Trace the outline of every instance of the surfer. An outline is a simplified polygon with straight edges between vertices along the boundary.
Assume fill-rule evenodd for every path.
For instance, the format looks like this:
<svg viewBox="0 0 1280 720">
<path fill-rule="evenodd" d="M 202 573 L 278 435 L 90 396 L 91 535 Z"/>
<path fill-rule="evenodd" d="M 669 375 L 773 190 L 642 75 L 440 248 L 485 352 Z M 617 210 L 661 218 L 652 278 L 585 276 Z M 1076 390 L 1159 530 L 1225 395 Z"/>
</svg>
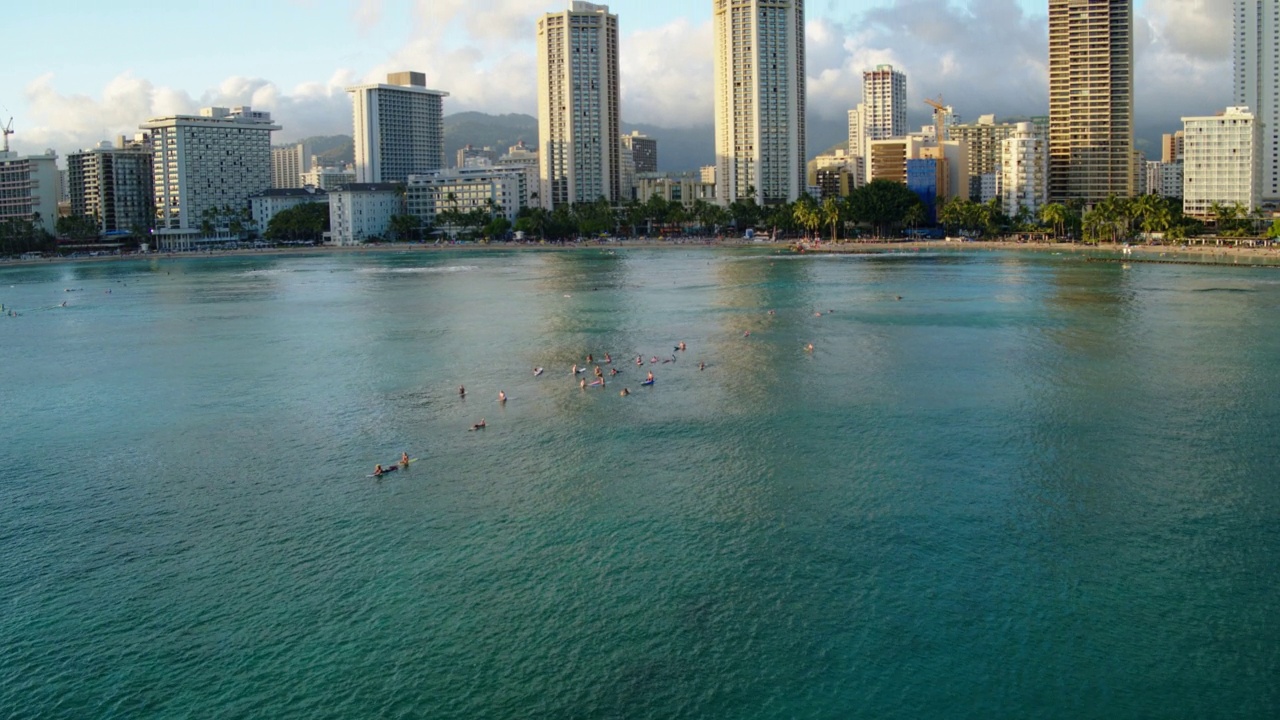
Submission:
<svg viewBox="0 0 1280 720">
<path fill-rule="evenodd" d="M 612 361 L 610 353 L 606 352 L 604 360 L 605 364 L 610 364 L 613 362 Z"/>
<path fill-rule="evenodd" d="M 678 346 L 679 351 L 686 351 L 687 347 L 685 342 L 681 341 Z"/>
<path fill-rule="evenodd" d="M 587 386 L 587 383 L 585 378 L 580 378 L 580 389 L 585 390 Z"/>
<path fill-rule="evenodd" d="M 594 362 L 592 353 L 588 353 L 586 356 L 586 363 L 589 365 L 593 363 Z"/>
<path fill-rule="evenodd" d="M 655 378 L 651 370 L 647 375 L 646 380 L 646 382 L 653 382 Z"/>
<path fill-rule="evenodd" d="M 472 425 L 470 429 L 471 431 L 475 431 L 487 428 L 487 426 L 485 421 L 483 417 L 479 422 Z"/>
<path fill-rule="evenodd" d="M 402 467 L 406 467 L 410 464 L 410 459 L 406 452 L 402 452 L 402 455 L 400 460 L 400 464 Z"/>
<path fill-rule="evenodd" d="M 619 374 L 619 371 L 615 368 L 611 368 L 609 375 L 612 376 L 610 377 L 615 376 Z"/>
<path fill-rule="evenodd" d="M 459 388 L 459 395 L 461 398 L 465 398 L 466 394 L 466 392 L 465 387 L 460 385 Z"/>
<path fill-rule="evenodd" d="M 643 361 L 642 356 L 637 356 L 636 361 L 637 366 L 641 366 L 644 364 Z"/>
<path fill-rule="evenodd" d="M 594 373 L 595 377 L 599 378 L 603 378 L 603 373 L 600 367 L 596 366 L 594 369 Z"/>
<path fill-rule="evenodd" d="M 806 352 L 811 353 L 815 352 L 814 351 L 814 345 L 811 343 L 806 346 Z"/>
<path fill-rule="evenodd" d="M 537 377 L 544 373 L 544 369 L 541 367 L 535 367 L 533 370 L 533 376 Z"/>
<path fill-rule="evenodd" d="M 630 393 L 629 389 L 625 388 L 620 391 L 620 396 L 622 397 L 626 397 L 630 395 Z"/>
<path fill-rule="evenodd" d="M 704 372 L 705 368 L 705 362 L 700 362 L 699 365 L 699 370 Z"/>
<path fill-rule="evenodd" d="M 376 464 L 373 475 L 376 477 L 382 476 L 385 472 L 381 464 Z"/>
</svg>

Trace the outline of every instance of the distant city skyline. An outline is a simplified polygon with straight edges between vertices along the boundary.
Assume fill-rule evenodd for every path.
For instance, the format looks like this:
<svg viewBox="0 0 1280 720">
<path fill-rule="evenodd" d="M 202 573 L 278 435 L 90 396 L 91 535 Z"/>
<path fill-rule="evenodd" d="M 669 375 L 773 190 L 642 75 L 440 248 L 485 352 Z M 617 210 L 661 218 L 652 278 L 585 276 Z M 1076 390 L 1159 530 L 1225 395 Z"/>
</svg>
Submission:
<svg viewBox="0 0 1280 720">
<path fill-rule="evenodd" d="M 214 6 L 155 5 L 125 0 L 108 6 L 78 8 L 75 22 L 68 22 L 47 4 L 24 4 L 7 12 L 7 26 L 20 32 L 0 89 L 0 114 L 14 119 L 13 149 L 26 154 L 52 148 L 62 155 L 135 130 L 148 118 L 215 105 L 249 105 L 269 111 L 284 129 L 276 140 L 286 142 L 315 134 L 350 134 L 350 98 L 342 89 L 402 69 L 423 69 L 429 86 L 449 92 L 445 114 L 467 111 L 536 114 L 537 83 L 532 36 L 536 17 L 569 4 L 523 0 L 434 0 L 418 3 L 352 0 L 338 9 L 310 0 L 252 3 L 236 0 Z M 1047 23 L 1044 0 L 974 0 L 950 5 L 944 0 L 890 0 L 858 2 L 811 1 L 807 15 L 809 115 L 839 120 L 861 99 L 861 72 L 885 62 L 906 71 L 912 125 L 928 120 L 923 98 L 941 95 L 967 120 L 991 112 L 1001 116 L 1043 114 L 1048 108 Z M 1157 157 L 1159 133 L 1178 130 L 1181 116 L 1211 113 L 1232 102 L 1231 3 L 1211 0 L 1135 0 L 1136 116 L 1140 148 Z M 713 120 L 711 4 L 708 0 L 622 0 L 606 4 L 619 16 L 623 121 L 668 127 L 709 126 Z M 146 27 L 199 28 L 208 42 L 193 43 L 189 31 L 146 35 Z M 103 37 L 138 37 L 138 42 L 114 43 L 103 53 Z"/>
</svg>

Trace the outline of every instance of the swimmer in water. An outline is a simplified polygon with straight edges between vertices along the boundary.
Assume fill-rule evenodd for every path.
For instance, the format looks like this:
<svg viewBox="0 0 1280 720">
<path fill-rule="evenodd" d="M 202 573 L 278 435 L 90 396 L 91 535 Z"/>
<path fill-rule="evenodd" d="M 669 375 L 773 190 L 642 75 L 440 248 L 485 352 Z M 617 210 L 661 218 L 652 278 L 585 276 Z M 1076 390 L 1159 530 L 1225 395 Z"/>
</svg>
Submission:
<svg viewBox="0 0 1280 720">
<path fill-rule="evenodd" d="M 484 429 L 488 426 L 483 418 L 477 423 L 472 425 L 470 429 L 473 431 Z"/>
<path fill-rule="evenodd" d="M 605 364 L 611 364 L 612 362 L 611 356 L 608 352 L 607 354 L 606 352 L 604 360 Z"/>
<path fill-rule="evenodd" d="M 500 403 L 507 403 L 507 397 L 504 391 L 500 390 L 498 394 L 498 399 Z"/>
<path fill-rule="evenodd" d="M 625 388 L 620 391 L 620 395 L 621 397 L 625 397 L 630 395 L 630 393 L 629 389 Z"/>
<path fill-rule="evenodd" d="M 459 386 L 459 396 L 464 399 L 466 395 L 466 391 L 464 386 Z"/>
<path fill-rule="evenodd" d="M 686 343 L 682 341 L 682 342 L 679 343 L 678 348 L 682 352 L 687 350 L 687 348 Z"/>
<path fill-rule="evenodd" d="M 699 370 L 704 372 L 705 368 L 705 362 L 700 362 L 699 365 Z"/>
<path fill-rule="evenodd" d="M 615 368 L 611 368 L 610 373 L 609 373 L 611 377 L 619 374 L 619 371 Z"/>
<path fill-rule="evenodd" d="M 809 354 L 814 352 L 814 345 L 811 343 L 806 346 L 806 350 Z"/>
<path fill-rule="evenodd" d="M 643 361 L 642 356 L 637 356 L 635 363 L 638 365 L 636 366 L 641 366 L 644 364 Z"/>
<path fill-rule="evenodd" d="M 586 356 L 586 363 L 589 365 L 593 363 L 594 362 L 592 353 L 588 353 Z"/>
</svg>

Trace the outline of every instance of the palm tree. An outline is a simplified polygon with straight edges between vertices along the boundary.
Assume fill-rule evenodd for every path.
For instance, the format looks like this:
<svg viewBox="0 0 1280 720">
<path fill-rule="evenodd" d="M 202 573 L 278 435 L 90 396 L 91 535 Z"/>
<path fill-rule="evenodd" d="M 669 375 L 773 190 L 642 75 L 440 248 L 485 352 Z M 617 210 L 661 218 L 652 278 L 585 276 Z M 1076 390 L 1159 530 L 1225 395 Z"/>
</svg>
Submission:
<svg viewBox="0 0 1280 720">
<path fill-rule="evenodd" d="M 1050 203 L 1042 207 L 1040 211 L 1040 217 L 1041 221 L 1051 226 L 1053 230 L 1055 238 L 1061 237 L 1065 232 L 1065 228 L 1068 218 L 1068 210 L 1066 206 L 1060 203 Z"/>
<path fill-rule="evenodd" d="M 832 197 L 826 199 L 823 203 L 821 209 L 821 216 L 824 225 L 829 225 L 832 233 L 832 243 L 837 242 L 838 236 L 838 228 L 842 218 L 842 204 L 839 199 Z"/>
</svg>

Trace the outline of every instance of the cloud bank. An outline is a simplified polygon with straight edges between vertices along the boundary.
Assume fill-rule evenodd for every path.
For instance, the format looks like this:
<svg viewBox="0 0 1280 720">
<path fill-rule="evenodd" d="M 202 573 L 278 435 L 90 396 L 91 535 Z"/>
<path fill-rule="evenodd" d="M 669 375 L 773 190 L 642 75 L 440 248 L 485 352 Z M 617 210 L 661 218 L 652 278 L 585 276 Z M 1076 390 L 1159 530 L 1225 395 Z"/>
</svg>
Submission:
<svg viewBox="0 0 1280 720">
<path fill-rule="evenodd" d="M 13 141 L 18 151 L 35 152 L 51 147 L 62 153 L 133 132 L 147 118 L 214 105 L 249 105 L 270 111 L 285 130 L 277 135 L 281 142 L 317 134 L 350 133 L 351 121 L 346 86 L 383 77 L 389 71 L 412 69 L 425 72 L 430 86 L 451 92 L 445 112 L 536 113 L 536 76 L 532 29 L 547 5 L 543 0 L 417 0 L 411 11 L 412 37 L 375 68 L 336 68 L 330 76 L 285 89 L 268 78 L 228 77 L 216 87 L 199 90 L 158 86 L 129 72 L 115 77 L 94 97 L 59 92 L 57 76 L 46 74 L 26 84 L 27 125 Z M 1004 117 L 1047 113 L 1047 20 L 1043 14 L 1028 13 L 1014 0 L 893 0 L 865 10 L 850 9 L 818 19 L 813 11 L 806 31 L 810 112 L 823 119 L 839 119 L 861 99 L 861 71 L 888 62 L 907 72 L 913 125 L 929 121 L 923 98 L 942 96 L 967 120 L 989 112 Z M 1213 112 L 1231 102 L 1231 19 L 1218 0 L 1148 0 L 1135 20 L 1137 124 L 1143 140 L 1178 127 L 1180 116 Z M 655 28 L 628 32 L 622 15 L 621 79 L 624 120 L 667 127 L 710 125 L 713 113 L 711 24 L 679 18 Z M 351 18 L 359 33 L 371 33 L 388 12 L 381 0 L 352 0 Z"/>
</svg>

